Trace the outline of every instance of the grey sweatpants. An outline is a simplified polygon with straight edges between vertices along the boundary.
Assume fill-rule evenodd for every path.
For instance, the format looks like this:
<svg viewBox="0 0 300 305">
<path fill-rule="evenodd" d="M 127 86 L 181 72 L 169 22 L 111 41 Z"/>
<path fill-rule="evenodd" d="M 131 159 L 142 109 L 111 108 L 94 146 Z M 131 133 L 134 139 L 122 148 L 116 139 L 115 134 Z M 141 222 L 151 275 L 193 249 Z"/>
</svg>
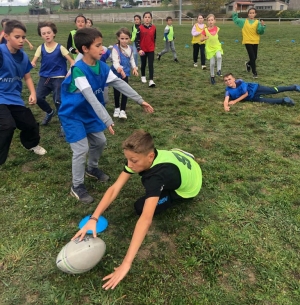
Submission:
<svg viewBox="0 0 300 305">
<path fill-rule="evenodd" d="M 71 148 L 73 153 L 72 162 L 72 181 L 74 188 L 84 183 L 85 167 L 87 155 L 88 155 L 88 160 L 87 164 L 89 169 L 98 168 L 98 162 L 101 156 L 106 144 L 106 138 L 103 131 L 96 133 L 92 133 L 88 134 L 86 138 L 74 143 L 70 143 Z"/>
<path fill-rule="evenodd" d="M 169 52 L 170 50 L 170 48 L 173 54 L 174 59 L 178 58 L 177 57 L 177 54 L 176 54 L 174 41 L 166 41 L 165 44 L 165 48 L 159 53 L 157 53 L 161 56 L 164 55 L 164 54 Z"/>
</svg>

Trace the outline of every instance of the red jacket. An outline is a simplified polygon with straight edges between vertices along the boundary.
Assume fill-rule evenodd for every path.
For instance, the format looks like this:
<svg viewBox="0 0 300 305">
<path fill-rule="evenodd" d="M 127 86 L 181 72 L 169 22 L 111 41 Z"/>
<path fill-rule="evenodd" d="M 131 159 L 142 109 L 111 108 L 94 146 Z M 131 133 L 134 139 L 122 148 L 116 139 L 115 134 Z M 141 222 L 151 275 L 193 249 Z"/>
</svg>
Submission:
<svg viewBox="0 0 300 305">
<path fill-rule="evenodd" d="M 152 24 L 148 26 L 148 27 L 144 25 L 140 25 L 139 29 L 139 33 L 137 34 L 137 38 L 139 38 L 139 48 L 145 52 L 151 52 L 155 51 L 155 47 L 156 31 L 156 27 Z"/>
</svg>

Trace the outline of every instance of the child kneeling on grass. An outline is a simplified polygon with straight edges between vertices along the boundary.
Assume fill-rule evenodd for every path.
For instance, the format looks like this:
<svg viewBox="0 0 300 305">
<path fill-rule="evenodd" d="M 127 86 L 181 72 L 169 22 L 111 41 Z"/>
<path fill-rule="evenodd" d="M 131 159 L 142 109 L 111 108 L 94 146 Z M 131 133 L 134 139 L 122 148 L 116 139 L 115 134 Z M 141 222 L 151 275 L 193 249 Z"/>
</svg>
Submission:
<svg viewBox="0 0 300 305">
<path fill-rule="evenodd" d="M 129 271 L 132 263 L 149 229 L 154 215 L 171 207 L 178 201 L 183 201 L 194 198 L 200 191 L 202 183 L 202 175 L 200 167 L 196 162 L 193 155 L 178 149 L 174 149 L 170 151 L 164 150 L 157 150 L 154 145 L 153 139 L 149 133 L 141 130 L 137 130 L 123 142 L 122 146 L 127 163 L 118 178 L 113 185 L 109 187 L 97 207 L 87 224 L 72 238 L 73 240 L 79 236 L 81 241 L 85 235 L 89 230 L 93 231 L 93 236 L 96 237 L 96 224 L 100 216 L 110 205 L 116 198 L 123 187 L 128 181 L 133 173 L 137 173 L 141 176 L 142 184 L 146 191 L 145 195 L 137 200 L 134 205 L 136 212 L 140 216 L 135 227 L 131 241 L 126 255 L 121 265 L 112 273 L 102 280 L 108 280 L 102 287 L 106 289 L 114 289 L 117 285 L 126 275 Z"/>
<path fill-rule="evenodd" d="M 28 57 L 22 50 L 26 37 L 26 26 L 17 20 L 9 20 L 6 24 L 4 37 L 8 43 L 0 45 L 0 134 L 0 165 L 5 163 L 7 158 L 14 131 L 17 128 L 21 130 L 20 137 L 21 143 L 26 149 L 30 150 L 39 155 L 46 155 L 46 150 L 38 145 L 40 140 L 39 130 L 39 126 L 34 117 L 30 109 L 26 107 L 22 97 L 22 79 L 24 79 L 30 93 L 29 98 L 29 105 L 36 105 L 36 94 L 33 82 L 30 73 L 32 66 Z"/>
<path fill-rule="evenodd" d="M 62 85 L 62 99 L 58 114 L 64 130 L 67 142 L 69 142 L 73 153 L 72 164 L 72 177 L 73 183 L 70 194 L 82 202 L 87 204 L 93 202 L 93 198 L 87 191 L 84 185 L 84 175 L 92 177 L 101 182 L 109 181 L 109 177 L 98 168 L 98 162 L 106 144 L 106 139 L 103 131 L 108 128 L 110 133 L 114 135 L 113 126 L 113 122 L 105 108 L 103 93 L 106 83 L 136 101 L 139 105 L 143 106 L 146 112 L 153 112 L 153 108 L 147 103 L 125 82 L 113 74 L 108 65 L 100 61 L 100 58 L 103 53 L 102 39 L 102 35 L 96 28 L 84 28 L 76 32 L 74 39 L 76 47 L 83 56 L 82 60 L 77 61 L 72 68 L 71 73 L 65 80 Z M 86 155 L 88 154 L 88 166 L 85 172 Z"/>
<path fill-rule="evenodd" d="M 294 106 L 295 104 L 293 100 L 289 97 L 277 98 L 267 98 L 262 95 L 275 94 L 288 91 L 300 91 L 300 85 L 293 85 L 286 87 L 270 87 L 262 86 L 257 83 L 247 83 L 240 79 L 235 79 L 232 73 L 227 73 L 229 74 L 224 75 L 223 79 L 227 87 L 226 87 L 225 91 L 224 108 L 225 111 L 230 111 L 230 106 L 242 101 L 262 102 L 272 104 L 284 104 L 288 106 Z"/>
</svg>

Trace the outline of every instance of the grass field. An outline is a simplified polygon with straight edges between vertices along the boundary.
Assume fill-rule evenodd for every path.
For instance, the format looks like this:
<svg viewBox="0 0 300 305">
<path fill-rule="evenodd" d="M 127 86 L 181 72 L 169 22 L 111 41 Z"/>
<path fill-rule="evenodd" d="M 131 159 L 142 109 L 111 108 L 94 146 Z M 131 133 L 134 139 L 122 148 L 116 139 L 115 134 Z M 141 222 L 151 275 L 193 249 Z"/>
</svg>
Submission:
<svg viewBox="0 0 300 305">
<path fill-rule="evenodd" d="M 146 114 L 131 100 L 128 105 L 126 122 L 115 121 L 115 137 L 107 133 L 108 146 L 99 162 L 101 168 L 111 176 L 111 183 L 99 184 L 87 178 L 85 184 L 97 201 L 89 206 L 81 204 L 69 195 L 71 184 L 71 151 L 68 144 L 58 137 L 59 125 L 57 117 L 46 127 L 41 127 L 41 145 L 49 151 L 43 158 L 27 151 L 19 144 L 19 130 L 15 132 L 8 160 L 0 169 L 1 234 L 0 257 L 0 305 L 38 304 L 43 305 L 131 304 L 202 305 L 300 305 L 300 193 L 299 189 L 300 107 L 300 94 L 294 91 L 288 95 L 296 101 L 296 107 L 274 106 L 249 102 L 235 104 L 227 114 L 223 109 L 224 86 L 220 78 L 215 86 L 209 84 L 209 72 L 193 67 L 190 25 L 176 26 L 175 33 L 179 64 L 173 63 L 171 54 L 164 55 L 160 62 L 155 61 L 155 76 L 156 88 L 152 89 L 132 76 L 128 82 L 156 109 L 153 115 Z M 94 269 L 82 275 L 67 275 L 58 270 L 55 264 L 57 254 L 76 232 L 79 221 L 93 210 L 108 186 L 116 179 L 125 164 L 120 144 L 132 131 L 140 128 L 149 131 L 155 138 L 157 148 L 164 149 L 178 147 L 194 153 L 203 171 L 203 185 L 200 195 L 189 205 L 181 205 L 156 217 L 128 275 L 112 292 L 101 289 L 102 278 L 120 264 L 127 250 L 137 218 L 133 209 L 133 201 L 144 193 L 138 176 L 133 178 L 104 215 L 109 221 L 108 229 L 99 235 L 107 244 L 106 255 Z M 299 28 L 288 23 L 269 24 L 259 46 L 258 65 L 259 82 L 264 85 L 285 85 L 300 83 Z M 241 44 L 241 31 L 231 23 L 220 24 L 220 39 L 224 44 L 223 73 L 231 72 L 247 81 L 253 81 L 251 75 L 245 72 L 246 51 Z M 105 46 L 115 42 L 114 34 L 121 25 L 101 24 Z M 65 44 L 72 24 L 59 24 L 58 41 Z M 36 33 L 36 25 L 31 23 L 28 27 L 28 38 L 36 47 L 42 42 Z M 157 52 L 163 48 L 163 25 L 158 25 Z M 33 110 L 38 122 L 44 117 L 42 112 L 36 105 Z M 107 109 L 112 114 L 114 108 L 111 88 Z M 38 78 L 37 69 L 31 72 L 36 83 Z M 28 90 L 24 89 L 24 99 L 28 98 Z M 31 59 L 35 52 L 29 51 Z"/>
</svg>

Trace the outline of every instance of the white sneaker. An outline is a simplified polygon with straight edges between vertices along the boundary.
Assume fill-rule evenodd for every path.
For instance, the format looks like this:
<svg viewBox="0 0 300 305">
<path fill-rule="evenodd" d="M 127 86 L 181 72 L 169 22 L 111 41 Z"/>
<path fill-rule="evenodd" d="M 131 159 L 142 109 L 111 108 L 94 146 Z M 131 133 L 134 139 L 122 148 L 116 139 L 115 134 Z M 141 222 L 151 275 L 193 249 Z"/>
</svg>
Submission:
<svg viewBox="0 0 300 305">
<path fill-rule="evenodd" d="M 113 117 L 118 118 L 120 114 L 120 108 L 115 108 L 113 115 Z"/>
<path fill-rule="evenodd" d="M 125 111 L 123 110 L 121 110 L 119 116 L 120 119 L 127 119 L 127 116 Z"/>
<path fill-rule="evenodd" d="M 146 82 L 146 78 L 147 77 L 143 76 L 141 78 L 142 83 L 146 83 L 147 81 Z"/>
<path fill-rule="evenodd" d="M 35 152 L 33 153 L 40 155 L 45 155 L 47 152 L 44 148 L 38 145 L 28 150 Z"/>
<path fill-rule="evenodd" d="M 202 70 L 205 70 L 206 69 L 206 65 L 202 65 Z"/>
<path fill-rule="evenodd" d="M 149 83 L 149 87 L 155 87 L 155 84 L 153 80 L 150 80 Z"/>
<path fill-rule="evenodd" d="M 198 67 L 198 64 L 196 63 L 194 63 L 194 67 Z"/>
</svg>

